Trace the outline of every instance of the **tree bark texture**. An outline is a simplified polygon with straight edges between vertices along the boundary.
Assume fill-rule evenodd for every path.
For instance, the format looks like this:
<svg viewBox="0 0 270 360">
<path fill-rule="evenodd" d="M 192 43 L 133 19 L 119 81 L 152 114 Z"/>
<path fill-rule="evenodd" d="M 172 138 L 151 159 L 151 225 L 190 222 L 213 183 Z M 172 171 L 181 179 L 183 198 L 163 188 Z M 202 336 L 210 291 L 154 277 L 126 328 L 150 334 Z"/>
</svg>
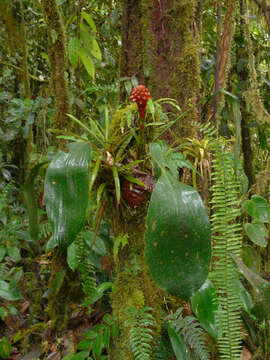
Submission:
<svg viewBox="0 0 270 360">
<path fill-rule="evenodd" d="M 200 60 L 199 56 L 200 34 L 200 17 L 201 1 L 191 0 L 187 1 L 167 0 L 142 0 L 138 1 L 132 0 L 123 0 L 122 49 L 120 71 L 121 76 L 136 76 L 140 83 L 148 87 L 154 99 L 169 97 L 176 99 L 179 103 L 183 111 L 193 107 L 198 102 L 200 85 Z M 199 116 L 199 110 L 194 108 L 183 121 L 198 120 Z"/>
<path fill-rule="evenodd" d="M 57 5 L 56 0 L 41 0 L 43 15 L 47 26 L 48 46 L 48 55 L 50 63 L 52 80 L 55 96 L 56 108 L 53 128 L 64 130 L 62 129 L 70 128 L 70 120 L 66 114 L 70 112 L 70 97 L 67 83 L 65 77 L 65 72 L 68 68 L 65 44 L 66 43 L 65 34 L 62 23 L 62 19 Z"/>
<path fill-rule="evenodd" d="M 144 247 L 145 243 L 144 238 L 145 229 L 146 205 L 141 205 L 143 206 L 120 215 L 121 225 L 119 229 L 120 233 L 125 233 L 128 237 L 128 245 L 118 252 L 118 259 L 116 263 L 116 275 L 111 300 L 113 311 L 113 315 L 117 318 L 119 325 L 120 335 L 110 353 L 110 360 L 117 360 L 122 359 L 129 360 L 133 360 L 134 356 L 129 349 L 128 339 L 129 335 L 128 330 L 124 324 L 127 319 L 126 311 L 129 307 L 139 309 L 146 307 L 152 307 L 152 314 L 155 319 L 155 326 L 153 329 L 154 342 L 151 344 L 154 348 L 155 342 L 160 332 L 162 311 L 161 303 L 162 301 L 161 291 L 151 278 L 145 261 L 144 252 Z"/>
</svg>

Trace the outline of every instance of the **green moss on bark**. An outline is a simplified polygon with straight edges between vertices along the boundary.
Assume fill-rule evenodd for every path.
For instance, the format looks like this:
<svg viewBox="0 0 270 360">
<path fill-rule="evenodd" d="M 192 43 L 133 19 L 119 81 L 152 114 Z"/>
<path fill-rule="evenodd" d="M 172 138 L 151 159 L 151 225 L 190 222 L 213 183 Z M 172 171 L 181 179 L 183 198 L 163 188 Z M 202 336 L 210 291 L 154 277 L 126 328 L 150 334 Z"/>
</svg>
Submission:
<svg viewBox="0 0 270 360">
<path fill-rule="evenodd" d="M 153 331 L 155 341 L 160 333 L 161 325 L 161 300 L 160 291 L 151 278 L 144 257 L 144 241 L 146 206 L 145 205 L 138 209 L 129 217 L 125 217 L 123 228 L 127 228 L 128 242 L 129 245 L 119 252 L 116 273 L 116 277 L 113 292 L 111 298 L 113 311 L 113 315 L 117 317 L 120 330 L 120 336 L 116 342 L 115 347 L 111 350 L 110 359 L 117 360 L 121 359 L 130 360 L 135 359 L 128 347 L 128 332 L 124 325 L 126 318 L 126 308 L 131 307 L 140 309 L 147 306 L 152 308 L 152 314 L 155 319 L 156 325 Z"/>
<path fill-rule="evenodd" d="M 65 77 L 65 72 L 68 68 L 67 64 L 65 31 L 62 22 L 62 18 L 55 0 L 41 0 L 43 15 L 47 25 L 48 47 L 48 53 L 51 70 L 52 81 L 54 89 L 55 96 L 56 108 L 53 127 L 57 129 L 70 129 L 70 121 L 66 114 L 70 112 L 70 98 L 68 86 Z"/>
</svg>

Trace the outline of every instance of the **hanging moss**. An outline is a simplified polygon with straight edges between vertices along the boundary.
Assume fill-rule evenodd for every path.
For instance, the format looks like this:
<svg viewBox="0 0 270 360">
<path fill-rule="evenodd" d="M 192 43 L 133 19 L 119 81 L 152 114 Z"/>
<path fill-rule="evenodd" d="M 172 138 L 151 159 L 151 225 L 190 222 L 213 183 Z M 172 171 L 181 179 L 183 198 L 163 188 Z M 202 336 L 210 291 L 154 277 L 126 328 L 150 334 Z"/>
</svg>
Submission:
<svg viewBox="0 0 270 360">
<path fill-rule="evenodd" d="M 47 25 L 48 47 L 48 54 L 50 63 L 52 80 L 55 95 L 56 109 L 54 119 L 54 128 L 59 129 L 71 129 L 70 121 L 66 114 L 70 112 L 70 96 L 65 76 L 65 72 L 68 68 L 67 64 L 65 31 L 62 23 L 62 19 L 57 5 L 56 0 L 42 0 L 41 3 L 44 17 Z"/>
</svg>

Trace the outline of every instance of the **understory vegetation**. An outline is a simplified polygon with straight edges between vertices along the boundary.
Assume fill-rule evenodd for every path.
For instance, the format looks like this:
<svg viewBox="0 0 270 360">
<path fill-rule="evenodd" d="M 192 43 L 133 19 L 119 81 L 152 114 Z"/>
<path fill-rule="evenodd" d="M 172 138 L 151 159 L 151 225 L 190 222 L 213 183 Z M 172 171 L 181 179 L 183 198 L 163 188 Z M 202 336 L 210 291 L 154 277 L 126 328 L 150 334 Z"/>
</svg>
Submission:
<svg viewBox="0 0 270 360">
<path fill-rule="evenodd" d="M 270 4 L 264 0 L 158 0 L 87 1 L 83 0 L 0 0 L 0 115 L 0 359 L 20 360 L 266 360 L 270 360 L 270 206 L 270 114 Z"/>
</svg>

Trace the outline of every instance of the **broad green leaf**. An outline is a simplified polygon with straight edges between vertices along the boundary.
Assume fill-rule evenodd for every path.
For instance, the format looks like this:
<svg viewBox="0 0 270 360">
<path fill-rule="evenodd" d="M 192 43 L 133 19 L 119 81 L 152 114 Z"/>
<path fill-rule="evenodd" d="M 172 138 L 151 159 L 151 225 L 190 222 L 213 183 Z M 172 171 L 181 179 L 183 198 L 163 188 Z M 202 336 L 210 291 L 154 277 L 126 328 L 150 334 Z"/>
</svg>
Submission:
<svg viewBox="0 0 270 360">
<path fill-rule="evenodd" d="M 11 345 L 7 337 L 2 337 L 0 340 L 0 358 L 3 359 L 8 359 L 10 357 L 11 349 Z"/>
<path fill-rule="evenodd" d="M 253 195 L 250 200 L 245 201 L 244 206 L 245 211 L 252 217 L 255 219 L 253 220 L 258 220 L 262 222 L 267 223 L 269 222 L 270 214 L 270 210 L 268 202 L 261 196 L 257 195 Z"/>
<path fill-rule="evenodd" d="M 10 284 L 3 280 L 0 280 L 0 298 L 2 298 L 9 301 L 13 301 L 20 300 L 23 298 L 20 292 L 17 288 L 10 288 Z"/>
<path fill-rule="evenodd" d="M 48 253 L 54 249 L 54 248 L 58 246 L 58 243 L 56 238 L 52 236 L 48 241 L 46 244 L 46 253 Z"/>
<path fill-rule="evenodd" d="M 90 48 L 89 49 L 89 50 L 91 53 L 96 59 L 101 61 L 102 59 L 102 54 L 98 44 L 95 38 L 93 37 L 92 39 L 92 43 Z"/>
<path fill-rule="evenodd" d="M 15 245 L 8 247 L 7 250 L 8 254 L 15 262 L 19 262 L 21 258 L 20 251 L 20 249 Z"/>
<path fill-rule="evenodd" d="M 86 359 L 89 355 L 89 351 L 82 351 L 74 355 L 73 356 L 72 360 L 82 360 Z"/>
<path fill-rule="evenodd" d="M 106 255 L 107 251 L 104 242 L 101 237 L 97 236 L 96 237 L 95 242 L 92 250 L 93 252 L 100 256 L 102 256 Z M 92 231 L 87 231 L 83 232 L 83 237 L 87 246 L 90 248 L 94 234 L 94 232 Z"/>
<path fill-rule="evenodd" d="M 87 22 L 90 27 L 91 27 L 94 32 L 96 32 L 96 27 L 94 22 L 91 16 L 85 12 L 82 12 L 83 19 L 84 18 Z"/>
<path fill-rule="evenodd" d="M 210 224 L 206 210 L 198 192 L 191 187 L 179 182 L 168 172 L 164 172 L 156 184 L 151 197 L 146 221 L 147 225 L 145 254 L 151 275 L 160 288 L 170 293 L 183 299 L 187 299 L 199 289 L 206 279 L 209 270 L 210 256 Z"/>
<path fill-rule="evenodd" d="M 92 44 L 92 38 L 94 37 L 91 31 L 89 31 L 89 28 L 83 23 L 81 23 L 80 26 L 80 33 L 81 47 L 86 49 L 89 50 Z"/>
<path fill-rule="evenodd" d="M 71 38 L 68 45 L 68 54 L 70 62 L 74 68 L 77 67 L 78 63 L 78 59 L 79 59 L 78 53 L 80 48 L 80 40 L 76 37 L 72 38 Z"/>
<path fill-rule="evenodd" d="M 176 332 L 174 328 L 169 324 L 168 325 L 168 333 L 172 346 L 174 353 L 177 359 L 178 360 L 188 360 L 188 357 L 186 345 L 184 339 L 182 335 L 179 336 Z"/>
<path fill-rule="evenodd" d="M 91 345 L 92 347 L 93 341 L 94 340 L 84 339 L 80 341 L 78 345 L 78 349 L 81 350 L 88 349 L 90 350 Z"/>
<path fill-rule="evenodd" d="M 216 295 L 215 288 L 208 278 L 198 291 L 193 295 L 191 299 L 192 309 L 202 326 L 203 328 L 215 338 L 218 339 L 218 334 L 216 326 L 215 314 L 218 309 L 218 301 Z"/>
<path fill-rule="evenodd" d="M 59 247 L 63 249 L 68 247 L 74 240 L 86 221 L 86 215 L 88 204 L 89 165 L 91 158 L 91 151 L 89 143 L 73 143 L 69 145 L 70 150 L 68 154 L 61 151 L 55 156 L 47 170 L 45 181 L 45 200 L 47 213 L 49 218 L 53 225 L 53 236 L 57 241 Z"/>
<path fill-rule="evenodd" d="M 237 292 L 239 295 L 240 300 L 243 308 L 250 316 L 251 314 L 251 313 L 253 305 L 253 301 L 251 296 L 248 291 L 247 291 L 243 285 L 240 280 L 236 280 L 236 286 Z"/>
<path fill-rule="evenodd" d="M 83 48 L 82 47 L 79 51 L 79 55 L 82 62 L 86 70 L 90 76 L 94 79 L 95 75 L 95 66 L 90 54 Z"/>
<path fill-rule="evenodd" d="M 97 287 L 97 288 L 95 292 L 91 295 L 90 304 L 94 304 L 97 301 L 103 297 L 105 291 L 113 287 L 111 282 L 105 282 L 101 284 Z"/>
<path fill-rule="evenodd" d="M 74 360 L 74 355 L 73 354 L 69 354 L 69 355 L 63 357 L 62 360 Z"/>
<path fill-rule="evenodd" d="M 67 262 L 71 270 L 74 271 L 78 266 L 78 259 L 76 255 L 76 243 L 75 241 L 70 245 L 68 246 L 67 253 Z"/>
<path fill-rule="evenodd" d="M 250 240 L 257 245 L 262 247 L 266 247 L 267 246 L 267 242 L 266 239 L 268 235 L 267 231 L 264 224 L 262 222 L 256 221 L 251 222 L 253 223 L 248 223 L 244 225 L 245 230 Z"/>
</svg>

